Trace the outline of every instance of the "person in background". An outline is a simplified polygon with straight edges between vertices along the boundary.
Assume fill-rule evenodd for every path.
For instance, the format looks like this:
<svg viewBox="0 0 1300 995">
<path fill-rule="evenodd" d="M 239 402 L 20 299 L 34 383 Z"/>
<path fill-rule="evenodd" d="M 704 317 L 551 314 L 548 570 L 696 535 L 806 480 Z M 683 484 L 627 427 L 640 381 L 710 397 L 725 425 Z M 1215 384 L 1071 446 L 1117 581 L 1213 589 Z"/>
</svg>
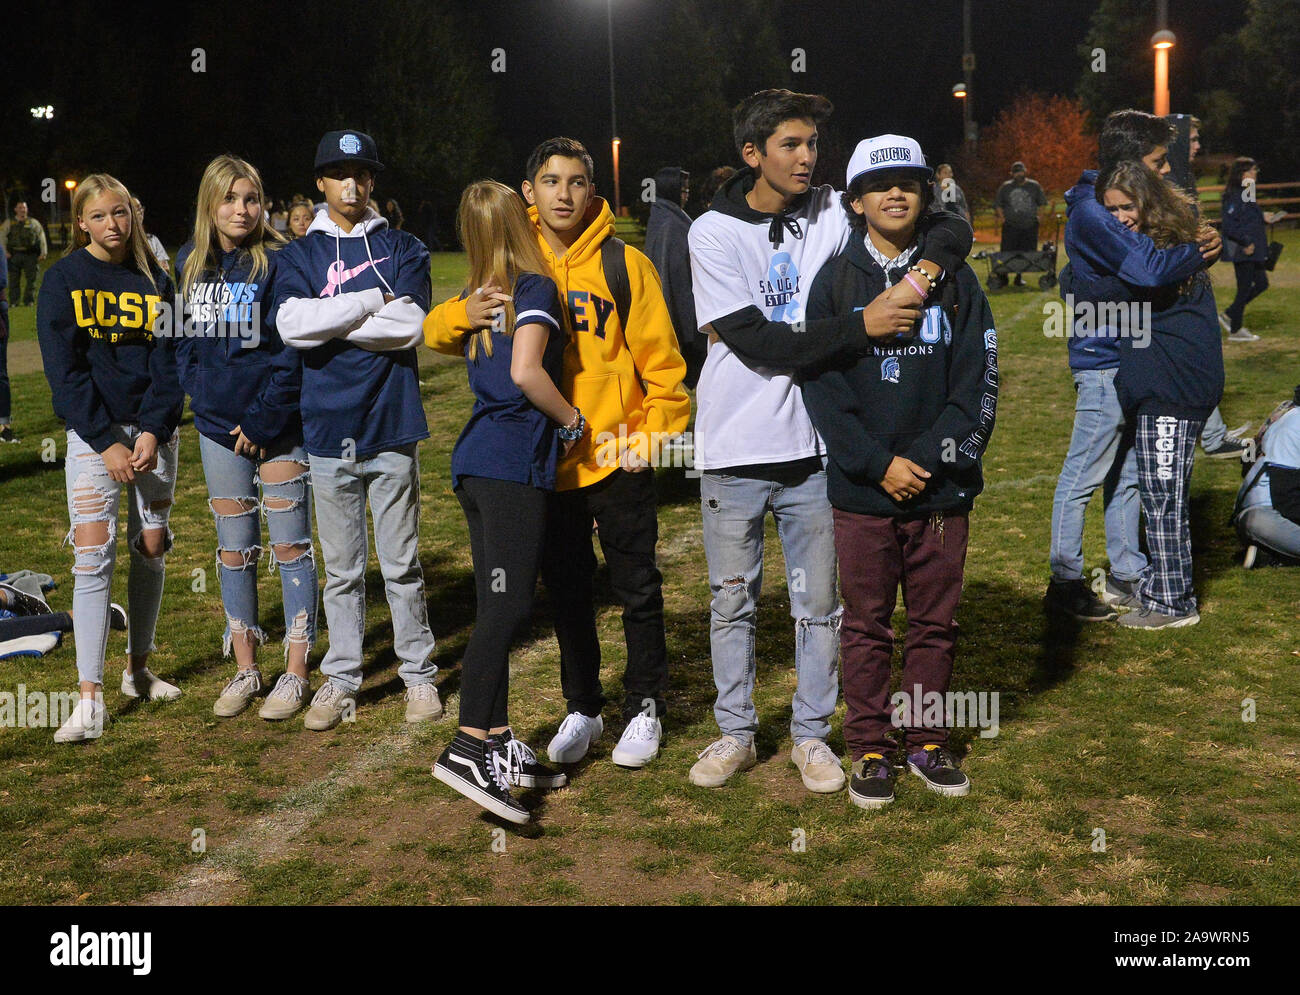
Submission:
<svg viewBox="0 0 1300 995">
<path fill-rule="evenodd" d="M 965 218 L 968 224 L 973 224 L 972 216 L 964 193 L 961 188 L 955 181 L 951 164 L 941 163 L 935 169 L 934 183 L 935 191 L 933 203 L 939 207 L 953 211 Z"/>
<path fill-rule="evenodd" d="M 288 210 L 283 201 L 273 200 L 268 205 L 269 216 L 272 229 L 277 233 L 287 238 L 288 226 Z"/>
<path fill-rule="evenodd" d="M 1281 219 L 1285 212 L 1265 214 L 1257 204 L 1256 190 L 1259 168 L 1257 161 L 1248 157 L 1237 157 L 1230 168 L 1223 196 L 1222 225 L 1225 258 L 1233 262 L 1236 279 L 1236 294 L 1233 301 L 1218 318 L 1230 342 L 1256 341 L 1259 336 L 1243 325 L 1244 308 L 1270 286 L 1267 275 L 1268 243 L 1266 225 Z"/>
<path fill-rule="evenodd" d="M 655 176 L 654 196 L 646 229 L 645 251 L 657 269 L 678 341 L 680 351 L 687 364 L 685 383 L 688 388 L 694 389 L 704 362 L 707 340 L 698 333 L 696 321 L 687 238 L 691 220 L 683 208 L 690 196 L 690 174 L 679 167 L 663 167 Z"/>
<path fill-rule="evenodd" d="M 170 258 L 160 240 L 154 235 L 145 230 L 143 222 L 145 212 L 143 204 L 138 198 L 133 198 L 132 203 L 137 215 L 137 221 L 151 251 L 165 273 L 170 271 Z"/>
<path fill-rule="evenodd" d="M 0 253 L 0 443 L 14 443 L 18 441 L 13 432 L 11 424 L 11 393 L 7 367 L 7 351 L 9 331 L 8 276 L 8 263 L 6 258 Z"/>
<path fill-rule="evenodd" d="M 12 303 L 16 306 L 31 306 L 36 295 L 39 261 L 44 260 L 48 252 L 48 245 L 45 232 L 40 222 L 29 216 L 27 202 L 19 200 L 14 206 L 14 216 L 0 225 L 0 238 L 3 242 L 13 275 L 13 286 Z"/>
<path fill-rule="evenodd" d="M 995 196 L 994 204 L 996 220 L 1002 229 L 1000 251 L 1035 251 L 1038 246 L 1039 218 L 1040 209 L 1047 205 L 1047 199 L 1041 186 L 1035 181 L 1027 177 L 1027 169 L 1023 162 L 1017 161 L 1011 165 L 1011 178 L 1000 186 Z M 1022 275 L 1017 274 L 1014 281 L 1017 286 L 1024 286 Z"/>
<path fill-rule="evenodd" d="M 388 219 L 391 230 L 402 230 L 404 223 L 404 215 L 397 201 L 390 197 L 385 203 L 384 216 Z"/>
<path fill-rule="evenodd" d="M 717 192 L 737 171 L 735 167 L 729 165 L 725 165 L 716 168 L 708 174 L 700 185 L 699 194 L 701 209 L 700 213 L 709 210 Z"/>
<path fill-rule="evenodd" d="M 1237 496 L 1233 519 L 1239 538 L 1247 545 L 1242 567 L 1249 569 L 1278 564 L 1289 564 L 1300 561 L 1300 406 L 1300 386 L 1297 386 L 1292 400 L 1279 404 L 1256 436 L 1256 459 L 1246 474 Z"/>
<path fill-rule="evenodd" d="M 314 216 L 313 207 L 309 202 L 302 202 L 294 205 L 288 215 L 288 230 L 285 236 L 291 240 L 305 236 Z"/>
</svg>

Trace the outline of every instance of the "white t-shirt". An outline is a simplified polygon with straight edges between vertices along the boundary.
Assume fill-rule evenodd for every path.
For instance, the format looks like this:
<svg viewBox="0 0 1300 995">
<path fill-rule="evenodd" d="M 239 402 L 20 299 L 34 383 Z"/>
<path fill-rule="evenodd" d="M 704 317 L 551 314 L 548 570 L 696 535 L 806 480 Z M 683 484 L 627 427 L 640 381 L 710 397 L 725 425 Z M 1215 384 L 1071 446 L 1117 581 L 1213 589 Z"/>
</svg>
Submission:
<svg viewBox="0 0 1300 995">
<path fill-rule="evenodd" d="M 812 190 L 802 209 L 791 217 L 801 230 L 801 238 L 785 228 L 781 245 L 775 248 L 769 240 L 770 218 L 755 223 L 711 209 L 693 222 L 688 237 L 697 323 L 701 327 L 753 304 L 771 321 L 795 322 L 803 319 L 805 301 L 820 267 L 845 246 L 850 229 L 837 192 L 828 184 Z M 705 470 L 752 464 L 769 464 L 825 455 L 825 446 L 811 423 L 790 370 L 748 366 L 721 341 L 711 344 L 698 384 L 694 447 L 695 467 Z"/>
</svg>

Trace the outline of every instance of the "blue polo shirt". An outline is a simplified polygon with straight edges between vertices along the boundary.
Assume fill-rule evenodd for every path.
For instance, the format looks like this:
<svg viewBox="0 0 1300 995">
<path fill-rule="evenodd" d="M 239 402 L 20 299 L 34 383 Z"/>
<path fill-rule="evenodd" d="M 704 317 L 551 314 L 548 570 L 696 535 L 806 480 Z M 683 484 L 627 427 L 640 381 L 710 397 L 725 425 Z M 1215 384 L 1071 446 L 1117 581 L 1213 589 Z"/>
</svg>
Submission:
<svg viewBox="0 0 1300 995">
<path fill-rule="evenodd" d="M 478 476 L 517 482 L 546 490 L 554 490 L 558 447 L 557 425 L 529 401 L 511 379 L 513 336 L 494 331 L 492 337 L 493 349 L 490 358 L 480 349 L 475 360 L 468 359 L 468 339 L 465 350 L 469 382 L 475 397 L 474 411 L 454 447 L 451 462 L 453 488 L 458 487 L 463 476 Z M 516 316 L 514 330 L 529 324 L 545 324 L 550 330 L 542 361 L 543 368 L 557 386 L 561 383 L 565 338 L 557 289 L 551 278 L 527 272 L 516 280 L 512 293 Z"/>
</svg>

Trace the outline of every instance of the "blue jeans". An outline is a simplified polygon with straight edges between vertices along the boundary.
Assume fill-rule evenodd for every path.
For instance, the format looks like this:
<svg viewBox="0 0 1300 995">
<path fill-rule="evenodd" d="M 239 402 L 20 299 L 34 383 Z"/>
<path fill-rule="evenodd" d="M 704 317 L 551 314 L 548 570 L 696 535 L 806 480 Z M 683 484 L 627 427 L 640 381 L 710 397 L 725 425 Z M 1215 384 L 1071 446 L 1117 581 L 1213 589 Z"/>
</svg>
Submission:
<svg viewBox="0 0 1300 995">
<path fill-rule="evenodd" d="M 1217 405 L 1207 419 L 1201 433 L 1200 443 L 1204 451 L 1209 452 L 1217 448 L 1226 439 L 1227 427 Z"/>
<path fill-rule="evenodd" d="M 399 449 L 384 451 L 358 461 L 309 455 L 318 531 L 326 576 L 323 601 L 329 632 L 329 648 L 320 666 L 321 672 L 347 693 L 355 694 L 361 686 L 363 644 L 365 633 L 365 575 L 368 553 L 366 506 L 368 500 L 374 524 L 376 550 L 391 614 L 394 653 L 401 662 L 399 673 L 407 687 L 433 682 L 437 668 L 431 661 L 435 642 L 428 623 L 422 570 L 418 556 L 419 484 L 418 446 L 414 443 Z"/>
<path fill-rule="evenodd" d="M 67 538 L 75 547 L 73 610 L 77 669 L 80 681 L 102 684 L 109 626 L 111 584 L 116 561 L 118 513 L 122 490 L 128 490 L 128 540 L 131 562 L 128 584 L 128 655 L 152 653 L 165 576 L 165 556 L 149 557 L 139 548 L 142 531 L 166 530 L 165 548 L 170 549 L 173 537 L 168 524 L 176 483 L 178 435 L 157 445 L 157 468 L 147 473 L 136 473 L 132 484 L 112 480 L 101 457 L 73 430 L 68 428 L 65 467 L 66 492 L 71 526 Z M 102 523 L 107 529 L 107 541 L 101 545 L 75 546 L 76 526 Z M 141 431 L 137 425 L 113 424 L 114 440 L 132 450 Z"/>
<path fill-rule="evenodd" d="M 1107 550 L 1112 575 L 1123 582 L 1139 579 L 1148 562 L 1139 547 L 1140 498 L 1135 448 L 1116 394 L 1114 381 L 1117 369 L 1110 369 L 1073 372 L 1077 395 L 1074 425 L 1070 444 L 1057 484 L 1052 508 L 1050 561 L 1053 580 L 1075 580 L 1083 577 L 1082 541 L 1087 504 L 1097 488 L 1102 486 Z"/>
<path fill-rule="evenodd" d="M 718 692 L 714 713 L 721 732 L 748 745 L 759 727 L 752 696 L 756 675 L 755 643 L 757 611 L 763 576 L 764 524 L 767 513 L 772 512 L 783 548 L 792 616 L 795 620 L 795 663 L 797 686 L 792 705 L 791 734 L 796 743 L 808 739 L 827 740 L 838 693 L 837 671 L 841 615 L 836 589 L 836 561 L 832 509 L 826 495 L 825 469 L 810 474 L 801 471 L 771 480 L 704 472 L 701 478 L 703 537 L 712 595 L 710 635 L 715 684 Z"/>
<path fill-rule="evenodd" d="M 268 537 L 272 546 L 307 546 L 307 551 L 279 563 L 285 628 L 284 650 L 287 657 L 290 642 L 306 643 L 308 649 L 315 641 L 318 597 L 317 573 L 311 548 L 310 479 L 307 455 L 300 445 L 274 454 L 259 464 L 200 434 L 200 451 L 217 534 L 217 560 L 226 625 L 223 640 L 223 652 L 228 657 L 235 634 L 255 646 L 265 642 L 265 633 L 260 629 L 256 571 L 262 548 L 258 508 L 265 509 Z M 302 476 L 280 483 L 263 482 L 260 467 L 277 462 L 288 462 L 301 466 Z M 238 502 L 246 510 L 233 514 L 219 514 L 212 502 L 224 499 Z M 221 552 L 239 553 L 244 563 L 237 568 L 222 561 Z M 268 557 L 271 571 L 275 571 L 278 555 Z"/>
<path fill-rule="evenodd" d="M 1294 559 L 1300 559 L 1300 526 L 1278 513 L 1271 505 L 1263 504 L 1244 509 L 1238 516 L 1236 526 L 1238 534 L 1244 543 L 1263 546 L 1275 553 Z"/>
</svg>

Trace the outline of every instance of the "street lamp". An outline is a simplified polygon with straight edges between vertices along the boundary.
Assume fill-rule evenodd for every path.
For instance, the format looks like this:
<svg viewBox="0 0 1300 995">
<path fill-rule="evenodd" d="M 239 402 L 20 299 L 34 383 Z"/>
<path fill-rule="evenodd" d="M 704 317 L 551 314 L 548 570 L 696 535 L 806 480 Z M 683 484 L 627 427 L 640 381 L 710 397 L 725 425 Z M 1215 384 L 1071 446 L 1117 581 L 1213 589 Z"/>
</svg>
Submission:
<svg viewBox="0 0 1300 995">
<path fill-rule="evenodd" d="M 76 219 L 73 216 L 73 200 L 74 192 L 78 184 L 77 180 L 69 178 L 64 181 L 64 187 L 68 191 L 69 201 L 69 219 L 65 236 L 63 240 L 65 245 L 69 244 L 71 239 L 72 222 Z"/>
<path fill-rule="evenodd" d="M 1154 114 L 1162 118 L 1170 113 L 1169 69 L 1169 53 L 1176 41 L 1174 33 L 1167 29 L 1161 29 L 1152 36 L 1151 42 L 1154 52 L 1155 67 L 1154 84 Z"/>
<path fill-rule="evenodd" d="M 621 215 L 621 201 L 619 175 L 619 153 L 620 141 L 616 122 L 614 61 L 612 23 L 612 0 L 607 0 L 607 36 L 608 44 L 612 150 L 613 164 L 614 210 L 616 218 Z"/>
<path fill-rule="evenodd" d="M 952 89 L 952 93 L 955 98 L 964 99 L 967 95 L 967 88 L 965 82 L 960 82 L 953 85 Z"/>
</svg>

